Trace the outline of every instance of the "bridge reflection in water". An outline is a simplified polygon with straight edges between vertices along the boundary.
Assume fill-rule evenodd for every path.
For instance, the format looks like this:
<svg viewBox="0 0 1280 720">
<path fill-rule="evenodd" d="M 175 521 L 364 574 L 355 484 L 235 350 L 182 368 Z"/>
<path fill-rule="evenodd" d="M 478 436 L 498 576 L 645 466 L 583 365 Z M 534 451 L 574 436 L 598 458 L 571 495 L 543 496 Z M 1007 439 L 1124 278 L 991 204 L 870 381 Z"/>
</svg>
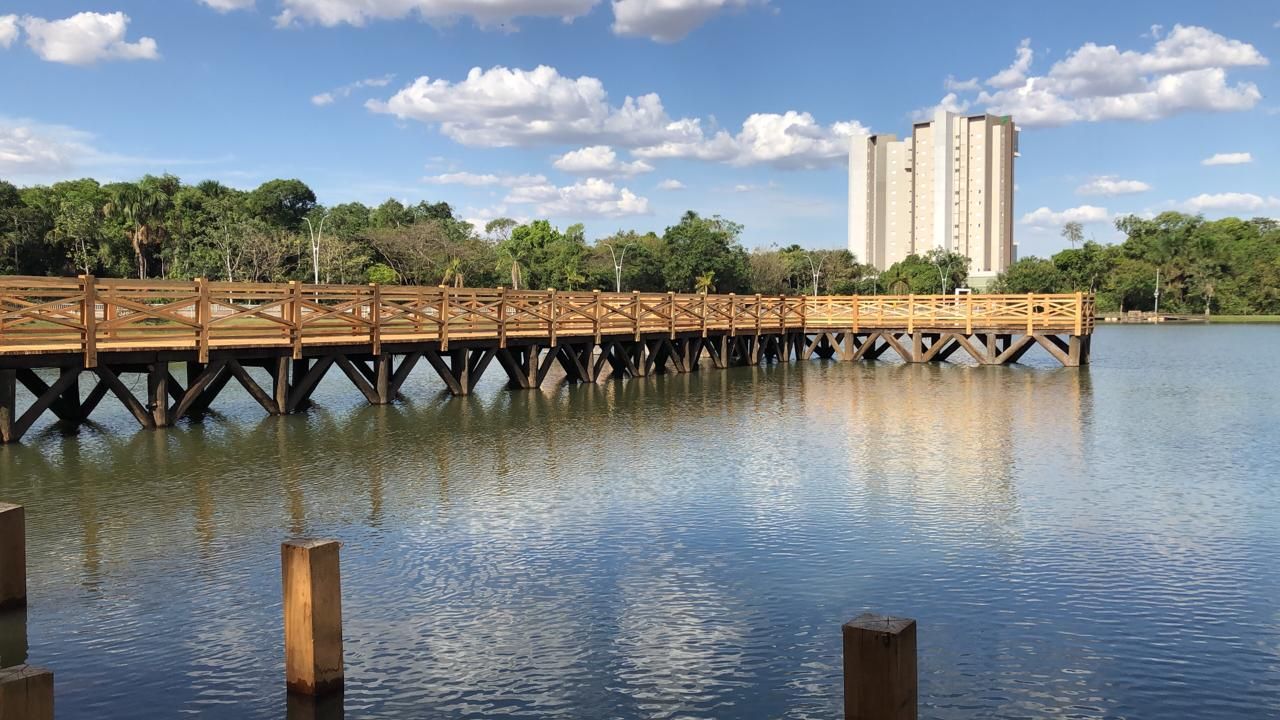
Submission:
<svg viewBox="0 0 1280 720">
<path fill-rule="evenodd" d="M 846 296 L 790 297 L 453 289 L 446 288 L 144 281 L 0 277 L 0 442 L 16 442 L 47 411 L 69 426 L 85 422 L 108 394 L 115 396 L 143 427 L 163 427 L 207 412 L 233 379 L 269 414 L 289 414 L 310 408 L 315 388 L 335 366 L 371 405 L 395 402 L 412 371 L 424 360 L 453 395 L 469 395 L 496 359 L 512 389 L 539 389 L 553 369 L 568 383 L 697 371 L 706 363 L 722 368 L 810 359 L 873 360 L 892 353 L 907 363 L 941 362 L 958 355 L 987 366 L 1015 363 L 1036 346 L 1066 367 L 1087 364 L 1094 319 L 1092 295 Z M 144 375 L 146 391 L 140 398 L 121 376 Z M 97 383 L 82 395 L 79 380 L 89 371 Z M 20 385 L 32 396 L 25 408 L 18 405 Z M 175 362 L 186 367 L 183 382 L 172 373 Z"/>
<path fill-rule="evenodd" d="M 410 401 L 384 406 L 353 404 L 340 382 L 322 385 L 311 414 L 253 419 L 255 404 L 245 397 L 179 432 L 120 434 L 109 430 L 129 419 L 119 412 L 102 432 L 38 436 L 36 444 L 0 447 L 1 492 L 32 507 L 33 596 L 66 598 L 42 611 L 41 660 L 71 677 L 107 672 L 103 654 L 128 650 L 132 667 L 165 666 L 154 716 L 243 702 L 247 718 L 279 714 L 255 709 L 278 694 L 278 537 L 329 533 L 343 538 L 348 617 L 348 708 L 434 707 L 446 715 L 476 703 L 491 708 L 586 707 L 597 681 L 638 705 L 608 714 L 630 716 L 655 705 L 709 716 L 752 684 L 791 679 L 803 700 L 822 708 L 828 688 L 819 632 L 768 661 L 758 656 L 759 628 L 771 623 L 743 605 L 745 577 L 811 573 L 820 567 L 857 569 L 834 559 L 881 541 L 833 529 L 829 512 L 889 523 L 905 513 L 944 514 L 957 531 L 988 538 L 993 545 L 1018 529 L 1018 495 L 1008 468 L 1050 436 L 1066 470 L 1076 461 L 1090 405 L 1088 373 L 1074 370 L 818 363 L 765 365 L 521 393 L 502 392 L 496 376 L 467 398 L 450 398 L 423 375 L 406 387 Z M 129 694 L 84 681 L 67 687 L 62 707 L 119 708 Z M 338 716 L 331 705 L 287 708 L 292 717 Z M 779 554 L 796 554 L 783 568 L 774 564 Z M 716 517 L 729 525 L 697 530 Z M 696 541 L 698 552 L 672 550 Z"/>
</svg>

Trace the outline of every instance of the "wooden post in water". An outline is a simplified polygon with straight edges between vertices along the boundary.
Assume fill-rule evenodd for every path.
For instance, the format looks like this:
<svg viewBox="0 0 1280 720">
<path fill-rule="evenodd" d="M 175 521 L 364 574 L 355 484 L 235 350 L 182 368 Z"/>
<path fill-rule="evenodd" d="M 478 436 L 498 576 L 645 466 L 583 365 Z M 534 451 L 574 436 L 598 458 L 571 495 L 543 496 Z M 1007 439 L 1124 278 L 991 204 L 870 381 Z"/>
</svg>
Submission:
<svg viewBox="0 0 1280 720">
<path fill-rule="evenodd" d="M 21 665 L 0 670 L 0 718 L 7 720 L 11 718 L 22 720 L 53 720 L 53 674 L 51 670 L 25 665 Z"/>
<path fill-rule="evenodd" d="M 287 687 L 289 691 L 309 695 L 323 695 L 342 691 L 344 680 L 342 649 L 340 575 L 339 568 L 339 543 L 334 540 L 312 540 L 303 539 L 284 542 L 281 549 L 283 584 L 283 601 Z"/>
<path fill-rule="evenodd" d="M 918 716 L 916 635 L 916 622 L 912 619 L 865 613 L 842 626 L 846 720 L 915 720 Z"/>
<path fill-rule="evenodd" d="M 24 506 L 7 503 L 0 503 L 0 610 L 25 607 L 26 601 L 25 515 Z"/>
</svg>

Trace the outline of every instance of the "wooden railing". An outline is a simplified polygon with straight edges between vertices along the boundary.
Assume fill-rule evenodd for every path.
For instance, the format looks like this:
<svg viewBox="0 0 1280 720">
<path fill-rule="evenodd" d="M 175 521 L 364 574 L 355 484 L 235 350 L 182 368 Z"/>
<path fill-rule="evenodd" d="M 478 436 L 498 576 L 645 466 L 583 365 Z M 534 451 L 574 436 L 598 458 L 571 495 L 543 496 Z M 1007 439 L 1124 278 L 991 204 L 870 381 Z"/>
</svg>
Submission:
<svg viewBox="0 0 1280 720">
<path fill-rule="evenodd" d="M 570 337 L 722 332 L 762 334 L 790 330 L 932 330 L 1090 334 L 1094 323 L 1094 298 L 1089 294 L 924 296 L 785 296 L 537 291 L 370 285 L 366 286 L 137 280 L 0 276 L 0 354 L 83 353 L 87 367 L 96 365 L 97 352 L 133 350 L 195 350 L 203 362 L 214 348 L 287 347 L 299 358 L 304 345 L 369 344 L 377 355 L 383 343 L 437 341 L 446 348 L 450 340 L 496 339 L 502 347 L 511 339 Z"/>
</svg>

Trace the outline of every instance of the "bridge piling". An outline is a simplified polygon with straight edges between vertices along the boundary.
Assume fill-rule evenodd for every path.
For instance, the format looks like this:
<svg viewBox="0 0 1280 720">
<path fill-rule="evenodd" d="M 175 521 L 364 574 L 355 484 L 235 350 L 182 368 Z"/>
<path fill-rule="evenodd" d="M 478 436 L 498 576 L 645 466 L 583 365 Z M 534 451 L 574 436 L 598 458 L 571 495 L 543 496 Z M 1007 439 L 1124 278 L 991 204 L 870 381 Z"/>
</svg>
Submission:
<svg viewBox="0 0 1280 720">
<path fill-rule="evenodd" d="M 305 695 L 322 696 L 343 691 L 344 680 L 339 553 L 340 544 L 336 540 L 300 539 L 283 542 L 281 547 L 286 683 L 289 692 Z"/>
<path fill-rule="evenodd" d="M 916 622 L 912 619 L 865 613 L 842 626 L 845 720 L 916 720 L 918 713 Z"/>
</svg>

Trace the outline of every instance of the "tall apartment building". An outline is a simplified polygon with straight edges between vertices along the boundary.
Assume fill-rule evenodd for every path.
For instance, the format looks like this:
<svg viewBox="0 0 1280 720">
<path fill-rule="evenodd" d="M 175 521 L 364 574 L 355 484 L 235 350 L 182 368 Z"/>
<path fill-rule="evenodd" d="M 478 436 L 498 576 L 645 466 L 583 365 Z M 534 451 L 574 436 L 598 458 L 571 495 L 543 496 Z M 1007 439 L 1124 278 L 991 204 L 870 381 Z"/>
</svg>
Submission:
<svg viewBox="0 0 1280 720">
<path fill-rule="evenodd" d="M 849 159 L 849 249 L 862 261 L 883 270 L 913 253 L 922 255 L 937 247 L 969 256 L 971 284 L 982 284 L 1005 270 L 1014 259 L 1013 228 L 1014 158 L 1018 156 L 1018 132 L 1010 117 L 986 115 L 964 116 L 939 110 L 929 122 L 915 123 L 910 137 L 899 141 L 894 134 L 853 138 Z"/>
</svg>

